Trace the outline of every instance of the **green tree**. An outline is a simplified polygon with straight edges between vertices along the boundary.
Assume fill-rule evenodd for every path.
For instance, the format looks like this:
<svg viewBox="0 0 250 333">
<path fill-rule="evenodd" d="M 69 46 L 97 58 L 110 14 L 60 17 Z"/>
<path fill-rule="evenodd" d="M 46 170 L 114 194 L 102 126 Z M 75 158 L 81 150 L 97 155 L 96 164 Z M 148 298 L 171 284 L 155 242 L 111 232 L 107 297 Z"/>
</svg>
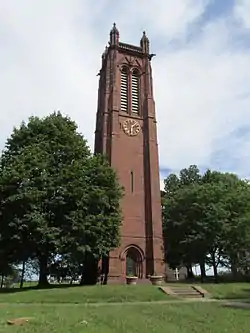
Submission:
<svg viewBox="0 0 250 333">
<path fill-rule="evenodd" d="M 85 140 L 77 131 L 77 125 L 67 117 L 63 117 L 60 113 L 55 113 L 42 119 L 35 117 L 30 118 L 27 124 L 23 123 L 19 129 L 14 129 L 13 133 L 8 140 L 1 158 L 0 173 L 1 212 L 0 216 L 1 238 L 10 245 L 9 253 L 17 249 L 17 258 L 21 261 L 29 259 L 37 259 L 39 263 L 39 285 L 47 285 L 48 265 L 57 254 L 79 254 L 79 260 L 86 260 L 86 253 L 97 259 L 101 254 L 106 252 L 116 245 L 119 239 L 119 229 L 121 222 L 121 217 L 119 209 L 119 202 L 121 195 L 121 191 L 113 171 L 108 165 L 103 158 L 92 156 Z"/>
<path fill-rule="evenodd" d="M 109 165 L 105 157 L 101 155 L 94 155 L 88 162 L 84 176 L 86 181 L 85 196 L 85 200 L 76 201 L 81 197 L 78 192 L 83 189 L 77 183 L 80 178 L 75 178 L 75 182 L 71 182 L 71 195 L 73 195 L 73 201 L 77 203 L 78 209 L 74 210 L 68 217 L 67 225 L 69 223 L 73 231 L 72 238 L 68 237 L 68 232 L 66 228 L 64 230 L 66 231 L 65 238 L 65 254 L 71 256 L 78 268 L 84 259 L 81 284 L 92 284 L 96 282 L 98 273 L 98 263 L 101 257 L 108 255 L 109 251 L 115 248 L 119 245 L 120 237 L 120 230 L 122 219 L 120 208 L 120 200 L 122 196 L 122 189 L 118 184 L 117 178 L 114 171 Z M 82 222 L 84 218 L 84 225 Z"/>
<path fill-rule="evenodd" d="M 223 239 L 221 242 L 221 249 L 217 253 L 218 263 L 227 267 L 227 263 L 228 263 L 236 278 L 240 266 L 244 271 L 244 263 L 248 262 L 249 246 L 250 210 L 250 187 L 249 182 L 241 179 L 236 174 L 224 173 L 208 170 L 203 177 L 203 183 L 208 184 L 208 183 L 213 184 L 221 188 L 222 192 L 220 200 L 220 204 L 222 205 L 225 212 L 225 217 L 223 220 Z M 215 263 L 215 255 L 212 250 L 207 261 L 210 264 L 214 267 Z"/>
<path fill-rule="evenodd" d="M 224 258 L 228 259 L 234 277 L 237 278 L 238 273 L 249 273 L 250 233 L 250 186 L 248 181 L 238 179 L 238 177 L 226 174 L 227 183 L 225 185 L 227 190 L 227 194 L 225 198 L 225 202 L 228 214 L 225 245 L 224 252 Z"/>
<path fill-rule="evenodd" d="M 249 236 L 250 188 L 248 182 L 240 179 L 235 175 L 207 170 L 202 177 L 196 177 L 190 182 L 185 182 L 181 185 L 181 175 L 179 179 L 180 183 L 175 191 L 171 191 L 171 195 L 163 199 L 163 213 L 164 231 L 167 238 L 166 242 L 167 258 L 173 265 L 180 264 L 200 264 L 202 276 L 204 279 L 204 273 L 201 269 L 205 267 L 205 263 L 213 267 L 215 279 L 217 280 L 218 276 L 217 269 L 219 265 L 225 265 L 226 260 L 232 264 L 232 259 L 235 266 L 239 266 L 241 262 L 246 264 L 249 252 Z M 164 192 L 168 193 L 167 188 Z"/>
<path fill-rule="evenodd" d="M 202 177 L 201 177 L 199 168 L 195 165 L 191 165 L 187 168 L 185 168 L 180 171 L 179 181 L 180 181 L 181 186 L 187 186 L 192 184 L 196 184 L 200 183 Z"/>
<path fill-rule="evenodd" d="M 178 215 L 180 211 L 179 209 L 186 211 L 185 206 L 191 200 L 185 195 L 189 196 L 185 189 L 188 187 L 193 186 L 200 183 L 201 179 L 200 171 L 196 165 L 190 165 L 189 167 L 181 170 L 179 176 L 175 174 L 170 174 L 164 181 L 164 192 L 162 200 L 163 216 L 163 228 L 166 253 L 166 260 L 172 268 L 182 266 L 186 266 L 189 279 L 193 277 L 192 265 L 194 260 L 191 255 L 191 251 L 187 253 L 186 244 L 180 236 L 188 233 L 181 227 L 191 225 L 184 221 L 187 217 L 184 212 L 181 216 Z M 178 205 L 179 199 L 182 203 L 182 209 Z"/>
</svg>

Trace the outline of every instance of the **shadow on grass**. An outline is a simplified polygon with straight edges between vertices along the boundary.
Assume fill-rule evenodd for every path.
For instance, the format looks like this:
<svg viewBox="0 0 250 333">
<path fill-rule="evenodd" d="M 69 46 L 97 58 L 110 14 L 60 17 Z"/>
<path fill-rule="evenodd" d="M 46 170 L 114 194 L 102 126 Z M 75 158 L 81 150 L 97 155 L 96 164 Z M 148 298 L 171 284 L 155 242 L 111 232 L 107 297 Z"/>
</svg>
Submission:
<svg viewBox="0 0 250 333">
<path fill-rule="evenodd" d="M 57 289 L 62 289 L 79 287 L 81 285 L 77 284 L 71 284 L 73 285 L 67 284 L 49 284 L 46 286 L 41 286 L 37 285 L 35 286 L 31 286 L 20 288 L 16 287 L 12 288 L 4 288 L 0 289 L 0 294 L 10 294 L 23 292 L 32 290 Z"/>
<path fill-rule="evenodd" d="M 250 304 L 248 303 L 238 302 L 234 302 L 236 303 L 230 302 L 232 303 L 227 303 L 222 305 L 223 308 L 227 308 L 238 309 L 243 310 L 241 309 L 248 310 L 250 309 Z"/>
<path fill-rule="evenodd" d="M 233 300 L 233 299 L 242 300 L 248 300 L 249 303 L 250 301 L 250 288 L 248 289 L 244 288 L 240 291 L 237 291 L 229 293 L 225 295 L 224 299 L 228 299 Z"/>
</svg>

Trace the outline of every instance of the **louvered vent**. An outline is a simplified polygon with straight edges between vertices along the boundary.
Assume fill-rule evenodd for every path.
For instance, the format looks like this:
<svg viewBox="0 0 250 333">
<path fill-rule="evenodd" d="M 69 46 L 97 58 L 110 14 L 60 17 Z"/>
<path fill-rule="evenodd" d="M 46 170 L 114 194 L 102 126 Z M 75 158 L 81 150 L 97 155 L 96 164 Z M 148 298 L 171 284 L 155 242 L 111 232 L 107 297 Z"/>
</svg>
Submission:
<svg viewBox="0 0 250 333">
<path fill-rule="evenodd" d="M 139 77 L 137 72 L 135 70 L 132 74 L 131 81 L 131 100 L 132 112 L 134 113 L 138 113 L 139 111 Z"/>
<path fill-rule="evenodd" d="M 121 111 L 127 112 L 128 110 L 128 74 L 126 68 L 123 68 L 121 72 Z"/>
</svg>

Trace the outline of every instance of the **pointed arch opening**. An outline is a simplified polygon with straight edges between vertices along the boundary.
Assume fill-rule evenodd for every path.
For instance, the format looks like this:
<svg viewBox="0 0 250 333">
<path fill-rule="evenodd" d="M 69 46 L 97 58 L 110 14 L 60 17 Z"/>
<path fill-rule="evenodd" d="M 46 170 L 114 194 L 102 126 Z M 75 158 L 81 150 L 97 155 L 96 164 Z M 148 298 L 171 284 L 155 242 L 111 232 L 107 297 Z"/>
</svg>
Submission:
<svg viewBox="0 0 250 333">
<path fill-rule="evenodd" d="M 141 250 L 134 246 L 129 246 L 126 251 L 125 253 L 126 267 L 126 276 L 132 276 L 130 275 L 137 276 L 138 278 L 142 278 L 143 274 L 143 255 Z"/>
<path fill-rule="evenodd" d="M 131 109 L 132 113 L 138 114 L 139 112 L 139 70 L 136 68 L 135 67 L 132 71 L 131 78 Z"/>
<path fill-rule="evenodd" d="M 129 71 L 127 67 L 125 66 L 124 65 L 121 69 L 121 78 L 120 87 L 121 101 L 120 99 L 121 107 L 121 111 L 126 112 L 128 112 L 128 77 Z"/>
</svg>

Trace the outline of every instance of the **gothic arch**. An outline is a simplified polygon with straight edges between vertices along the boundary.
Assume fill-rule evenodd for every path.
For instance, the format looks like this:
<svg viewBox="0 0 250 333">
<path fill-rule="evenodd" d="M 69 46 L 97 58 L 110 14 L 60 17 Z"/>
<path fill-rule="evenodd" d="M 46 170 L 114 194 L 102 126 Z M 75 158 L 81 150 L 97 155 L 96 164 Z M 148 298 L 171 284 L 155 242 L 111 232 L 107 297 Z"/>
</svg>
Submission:
<svg viewBox="0 0 250 333">
<path fill-rule="evenodd" d="M 140 62 L 139 62 L 137 58 L 124 56 L 117 62 L 117 67 L 121 70 L 122 67 L 125 66 L 131 69 L 132 68 L 137 68 L 140 73 L 142 70 L 142 66 Z"/>
<path fill-rule="evenodd" d="M 131 71 L 133 75 L 135 75 L 139 77 L 140 75 L 140 69 L 137 67 L 133 66 L 132 71 Z"/>
<path fill-rule="evenodd" d="M 122 57 L 121 58 L 117 63 L 117 67 L 121 68 L 120 69 L 124 66 L 130 67 L 129 66 L 129 62 L 127 58 L 127 57 L 124 56 Z"/>
<path fill-rule="evenodd" d="M 128 76 L 129 72 L 129 68 L 127 64 L 123 64 L 120 66 L 120 70 L 122 73 L 126 73 Z"/>
<path fill-rule="evenodd" d="M 122 252 L 120 257 L 124 262 L 125 260 L 125 265 L 126 275 L 134 275 L 138 277 L 138 278 L 142 278 L 143 276 L 143 268 L 144 254 L 141 248 L 137 246 L 132 244 L 132 245 L 127 246 L 123 252 Z"/>
<path fill-rule="evenodd" d="M 120 259 L 123 260 L 126 258 L 126 252 L 127 252 L 129 248 L 134 248 L 139 252 L 142 259 L 143 261 L 145 257 L 144 254 L 143 250 L 138 246 L 134 244 L 129 244 L 131 245 L 126 246 L 120 254 Z"/>
</svg>

